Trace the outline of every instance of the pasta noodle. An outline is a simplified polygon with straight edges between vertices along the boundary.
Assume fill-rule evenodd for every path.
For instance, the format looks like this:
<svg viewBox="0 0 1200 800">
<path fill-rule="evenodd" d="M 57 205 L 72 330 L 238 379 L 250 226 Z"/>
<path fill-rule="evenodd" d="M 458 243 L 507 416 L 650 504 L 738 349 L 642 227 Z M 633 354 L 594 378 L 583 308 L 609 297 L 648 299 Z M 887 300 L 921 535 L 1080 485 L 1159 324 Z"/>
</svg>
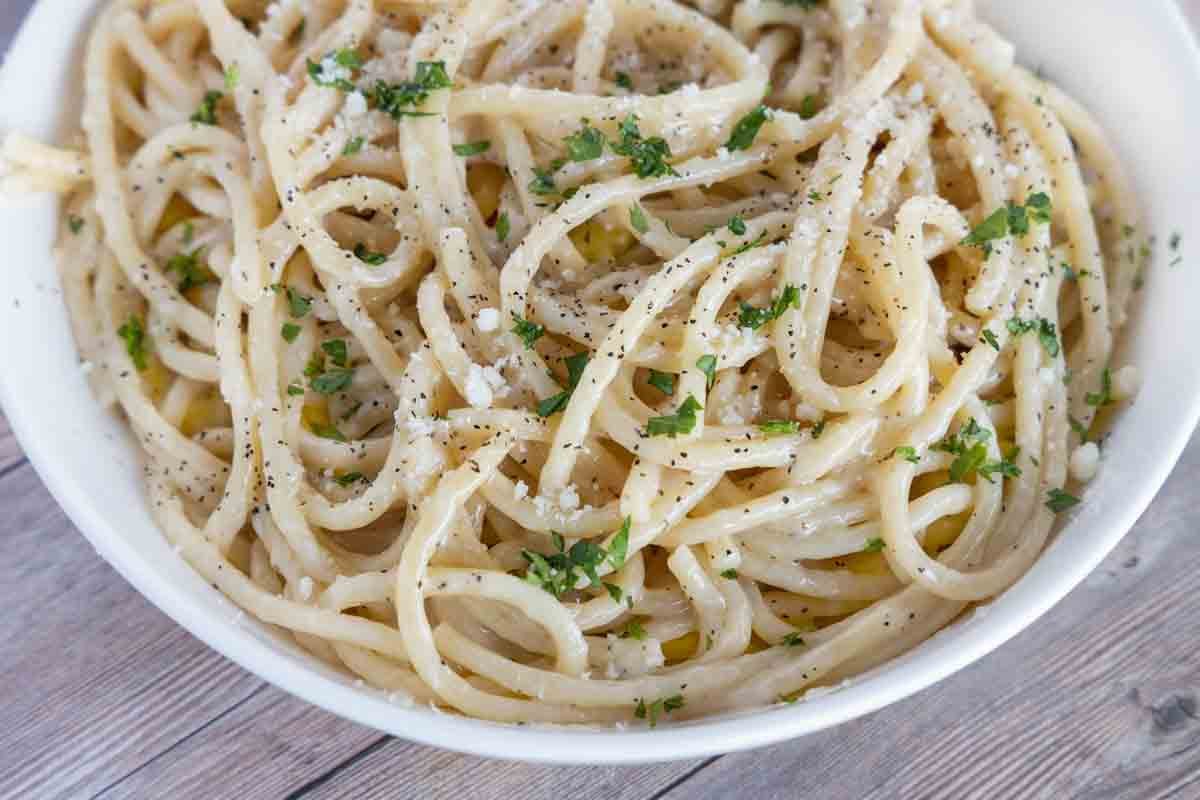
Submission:
<svg viewBox="0 0 1200 800">
<path fill-rule="evenodd" d="M 199 573 L 256 618 L 287 631 L 314 656 L 390 694 L 502 722 L 649 723 L 789 701 L 896 656 L 1013 584 L 1039 556 L 1056 520 L 1101 465 L 1092 432 L 1137 383 L 1135 370 L 1110 366 L 1113 343 L 1140 282 L 1148 241 L 1119 158 L 1075 100 L 1015 63 L 1013 48 L 976 17 L 970 0 L 279 0 L 112 0 L 101 12 L 86 48 L 80 146 L 55 148 L 12 133 L 5 144 L 7 187 L 65 195 L 59 262 L 75 335 L 101 402 L 118 404 L 144 451 L 149 503 L 167 538 Z"/>
</svg>

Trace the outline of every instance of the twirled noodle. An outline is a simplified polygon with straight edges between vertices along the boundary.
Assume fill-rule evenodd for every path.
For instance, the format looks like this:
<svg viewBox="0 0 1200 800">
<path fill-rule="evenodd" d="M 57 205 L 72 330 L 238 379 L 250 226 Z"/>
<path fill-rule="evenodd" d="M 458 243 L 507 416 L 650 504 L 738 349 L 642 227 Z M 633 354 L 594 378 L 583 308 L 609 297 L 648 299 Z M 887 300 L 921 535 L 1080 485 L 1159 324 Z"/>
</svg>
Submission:
<svg viewBox="0 0 1200 800">
<path fill-rule="evenodd" d="M 1078 502 L 1065 485 L 1095 472 L 1068 468 L 1102 411 L 1137 385 L 1132 366 L 1110 372 L 1112 344 L 1142 277 L 1147 240 L 1119 159 L 1078 102 L 1014 64 L 1013 48 L 974 16 L 970 0 L 696 0 L 451 0 L 435 3 L 394 0 L 114 0 L 100 14 L 86 51 L 82 149 L 55 149 L 13 132 L 5 145 L 9 187 L 66 194 L 59 262 L 76 338 L 102 402 L 118 402 L 144 450 L 150 503 L 168 539 L 207 580 L 260 620 L 293 632 L 300 647 L 385 691 L 493 720 L 586 723 L 678 718 L 790 699 L 902 653 L 1018 579 L 1042 550 L 1057 513 Z"/>
</svg>

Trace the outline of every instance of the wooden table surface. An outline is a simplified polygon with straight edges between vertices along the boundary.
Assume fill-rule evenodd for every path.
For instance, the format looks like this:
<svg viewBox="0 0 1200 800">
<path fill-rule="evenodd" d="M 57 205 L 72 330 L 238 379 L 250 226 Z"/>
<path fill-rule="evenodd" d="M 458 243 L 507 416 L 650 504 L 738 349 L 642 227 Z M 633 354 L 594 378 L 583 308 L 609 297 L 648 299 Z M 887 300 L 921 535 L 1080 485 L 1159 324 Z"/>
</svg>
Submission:
<svg viewBox="0 0 1200 800">
<path fill-rule="evenodd" d="M 988 657 L 914 697 L 835 729 L 758 751 L 695 761 L 627 768 L 541 767 L 462 756 L 393 739 L 314 708 L 261 681 L 207 648 L 132 590 L 87 544 L 47 493 L 0 416 L 0 756 L 0 798 L 475 798 L 662 800 L 721 798 L 935 799 L 1070 798 L 1200 798 L 1200 514 L 1194 498 L 1200 469 L 1200 435 L 1193 440 L 1169 482 L 1129 536 L 1094 574 L 1037 624 Z M 0 52 L 32 0 L 0 0 Z M 1200 19 L 1200 0 L 1183 0 L 1194 20 Z"/>
</svg>

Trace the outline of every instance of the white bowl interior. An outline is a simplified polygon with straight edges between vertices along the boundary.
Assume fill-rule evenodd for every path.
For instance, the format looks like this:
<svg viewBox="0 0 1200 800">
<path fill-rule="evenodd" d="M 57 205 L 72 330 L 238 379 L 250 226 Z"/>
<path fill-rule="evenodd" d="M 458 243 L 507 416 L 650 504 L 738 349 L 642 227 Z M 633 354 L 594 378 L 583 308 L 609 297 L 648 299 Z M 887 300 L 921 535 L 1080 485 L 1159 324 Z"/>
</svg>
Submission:
<svg viewBox="0 0 1200 800">
<path fill-rule="evenodd" d="M 1123 359 L 1139 365 L 1146 383 L 1136 402 L 1126 409 L 1105 447 L 1103 470 L 1084 495 L 1084 502 L 1029 574 L 988 608 L 988 613 L 961 621 L 904 657 L 839 691 L 790 706 L 644 731 L 515 728 L 403 707 L 320 664 L 244 615 L 195 574 L 166 544 L 146 509 L 139 473 L 139 456 L 122 421 L 96 406 L 79 367 L 50 253 L 57 224 L 55 197 L 10 198 L 0 216 L 0 238 L 8 251 L 8 295 L 0 305 L 0 399 L 17 435 L 48 487 L 98 552 L 144 595 L 197 636 L 252 672 L 330 711 L 405 738 L 482 755 L 552 762 L 625 763 L 701 756 L 767 744 L 849 720 L 917 691 L 974 661 L 1028 625 L 1075 586 L 1113 548 L 1159 489 L 1188 439 L 1200 411 L 1200 363 L 1182 346 L 1200 325 L 1200 272 L 1182 266 L 1170 269 L 1162 241 L 1171 231 L 1196 231 L 1195 186 L 1200 185 L 1200 160 L 1190 156 L 1200 138 L 1200 105 L 1180 102 L 1200 91 L 1200 63 L 1188 25 L 1173 3 L 1129 3 L 1124 0 L 984 0 L 984 14 L 1017 43 L 1020 61 L 1039 68 L 1078 97 L 1104 122 L 1135 177 L 1144 210 L 1160 237 L 1160 247 L 1123 347 Z M 42 0 L 28 19 L 0 76 L 0 132 L 15 130 L 63 142 L 74 127 L 81 43 L 99 0 Z"/>
</svg>

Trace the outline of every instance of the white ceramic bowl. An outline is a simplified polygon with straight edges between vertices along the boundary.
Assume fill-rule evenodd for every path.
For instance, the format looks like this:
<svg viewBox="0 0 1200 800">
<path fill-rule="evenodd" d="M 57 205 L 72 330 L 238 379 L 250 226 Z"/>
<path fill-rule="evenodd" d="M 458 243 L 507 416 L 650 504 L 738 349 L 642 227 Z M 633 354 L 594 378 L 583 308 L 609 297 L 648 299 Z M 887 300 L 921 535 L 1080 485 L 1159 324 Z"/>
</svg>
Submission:
<svg viewBox="0 0 1200 800">
<path fill-rule="evenodd" d="M 1028 575 L 980 615 L 955 625 L 919 648 L 840 691 L 786 707 L 640 731 L 514 728 L 396 705 L 308 658 L 303 652 L 238 614 L 233 606 L 192 571 L 165 543 L 145 507 L 136 451 L 122 421 L 96 407 L 79 367 L 50 252 L 56 225 L 56 198 L 36 196 L 0 211 L 0 239 L 6 251 L 6 294 L 0 304 L 0 399 L 17 436 L 47 486 L 97 551 L 153 603 L 209 645 L 263 678 L 334 713 L 411 740 L 481 755 L 549 762 L 625 763 L 697 757 L 764 745 L 815 731 L 863 715 L 930 685 L 980 658 L 1033 622 L 1086 576 L 1124 535 L 1163 484 L 1200 416 L 1200 362 L 1186 345 L 1200 328 L 1200 273 L 1192 263 L 1169 269 L 1165 252 L 1159 253 L 1127 335 L 1123 357 L 1139 365 L 1145 380 L 1139 399 L 1123 413 L 1105 449 L 1104 468 L 1085 493 L 1083 503 Z M 1087 104 L 1107 127 L 1132 170 L 1148 216 L 1163 239 L 1169 231 L 1196 232 L 1200 161 L 1195 155 L 1200 126 L 1200 61 L 1188 24 L 1174 3 L 1117 0 L 987 0 L 982 4 L 995 24 L 1017 42 L 1021 62 L 1041 68 Z M 25 24 L 0 76 L 0 131 L 17 130 L 49 140 L 70 134 L 76 118 L 82 40 L 100 0 L 41 0 Z"/>
</svg>

